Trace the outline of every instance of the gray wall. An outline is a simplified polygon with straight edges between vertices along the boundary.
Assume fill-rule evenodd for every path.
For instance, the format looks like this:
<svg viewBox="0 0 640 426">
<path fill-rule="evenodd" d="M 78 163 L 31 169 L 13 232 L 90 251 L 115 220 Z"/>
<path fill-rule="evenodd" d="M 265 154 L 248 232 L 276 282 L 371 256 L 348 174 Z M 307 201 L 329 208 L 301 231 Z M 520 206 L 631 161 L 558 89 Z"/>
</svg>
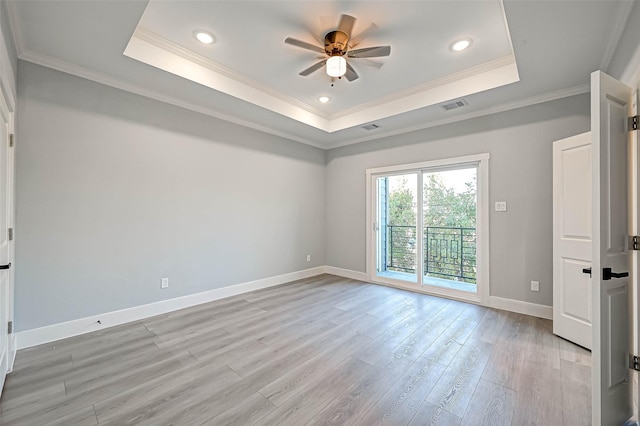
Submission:
<svg viewBox="0 0 640 426">
<path fill-rule="evenodd" d="M 17 132 L 17 192 L 15 321 L 20 331 L 258 279 L 324 265 L 324 151 L 245 128 L 21 61 L 19 65 Z M 162 276 L 170 279 L 169 289 L 159 289 Z M 312 254 L 312 263 L 306 263 L 306 253 Z"/>
<path fill-rule="evenodd" d="M 13 41 L 13 37 L 9 21 L 7 6 L 6 1 L 2 0 L 0 3 L 0 27 L 6 46 L 10 62 L 11 69 L 13 70 L 13 75 L 17 77 L 17 55 L 15 47 Z"/>
<path fill-rule="evenodd" d="M 328 151 L 326 173 L 326 248 L 328 265 L 365 273 L 365 169 L 488 152 L 491 156 L 489 167 L 490 179 L 490 207 L 496 201 L 508 201 L 508 213 L 497 213 L 490 209 L 490 295 L 552 306 L 552 141 L 590 130 L 590 114 L 589 95 L 585 94 L 497 114 L 384 139 L 335 149 Z M 539 280 L 541 289 L 538 294 L 530 291 L 530 280 Z"/>
<path fill-rule="evenodd" d="M 620 79 L 623 73 L 629 65 L 631 59 L 639 47 L 640 43 L 640 2 L 635 1 L 620 40 L 613 55 L 609 66 L 606 72 L 615 78 Z"/>
</svg>

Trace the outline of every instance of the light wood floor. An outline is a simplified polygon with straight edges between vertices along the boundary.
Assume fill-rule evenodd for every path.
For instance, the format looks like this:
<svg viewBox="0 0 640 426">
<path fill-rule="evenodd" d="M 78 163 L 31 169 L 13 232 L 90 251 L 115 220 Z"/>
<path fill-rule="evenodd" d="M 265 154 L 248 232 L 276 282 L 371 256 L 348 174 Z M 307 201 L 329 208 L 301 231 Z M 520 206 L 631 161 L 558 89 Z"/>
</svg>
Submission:
<svg viewBox="0 0 640 426">
<path fill-rule="evenodd" d="M 18 352 L 14 370 L 8 377 L 0 405 L 2 425 L 166 425 L 313 425 L 317 424 L 402 425 L 588 425 L 590 421 L 590 352 L 552 335 L 550 321 L 326 275 L 234 297 Z"/>
</svg>

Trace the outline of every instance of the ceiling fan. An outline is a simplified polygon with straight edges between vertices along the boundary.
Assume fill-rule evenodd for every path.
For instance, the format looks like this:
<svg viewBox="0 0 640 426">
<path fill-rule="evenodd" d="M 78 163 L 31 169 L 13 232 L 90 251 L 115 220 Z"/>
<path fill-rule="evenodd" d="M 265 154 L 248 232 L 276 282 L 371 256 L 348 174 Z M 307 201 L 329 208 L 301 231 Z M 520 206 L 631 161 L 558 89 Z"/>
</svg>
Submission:
<svg viewBox="0 0 640 426">
<path fill-rule="evenodd" d="M 347 60 L 350 59 L 384 57 L 390 55 L 391 46 L 379 46 L 356 49 L 352 49 L 359 43 L 352 40 L 351 33 L 357 18 L 342 13 L 337 29 L 329 32 L 324 36 L 324 47 L 315 45 L 293 38 L 289 37 L 285 39 L 285 43 L 325 55 L 320 61 L 300 72 L 299 75 L 303 76 L 307 76 L 325 66 L 327 74 L 333 78 L 340 78 L 344 75 L 348 81 L 353 81 L 359 78 L 358 74 Z M 368 60 L 367 65 L 372 65 L 379 68 L 382 64 Z M 364 33 L 374 28 L 376 25 L 373 25 L 358 36 L 360 39 Z"/>
</svg>

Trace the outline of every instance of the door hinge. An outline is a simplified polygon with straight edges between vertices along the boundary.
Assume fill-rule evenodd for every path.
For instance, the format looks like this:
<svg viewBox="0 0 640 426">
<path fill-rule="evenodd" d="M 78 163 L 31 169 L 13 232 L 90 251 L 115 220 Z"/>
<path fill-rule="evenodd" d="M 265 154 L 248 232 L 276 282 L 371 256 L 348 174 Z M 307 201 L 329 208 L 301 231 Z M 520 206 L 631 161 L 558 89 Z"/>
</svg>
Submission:
<svg viewBox="0 0 640 426">
<path fill-rule="evenodd" d="M 640 357 L 630 354 L 629 357 L 629 368 L 636 371 L 640 371 Z"/>
<path fill-rule="evenodd" d="M 8 237 L 9 241 L 12 241 L 14 238 L 14 230 L 13 228 L 9 228 L 8 231 Z"/>
<path fill-rule="evenodd" d="M 9 321 L 8 324 L 8 334 L 12 334 L 13 332 L 13 321 Z"/>
<path fill-rule="evenodd" d="M 638 130 L 639 118 L 638 114 L 634 116 L 628 118 L 628 131 L 637 130 Z"/>
<path fill-rule="evenodd" d="M 13 147 L 14 145 L 14 134 L 9 134 L 9 147 Z"/>
<path fill-rule="evenodd" d="M 628 246 L 629 250 L 640 250 L 640 236 L 629 236 L 629 244 Z"/>
</svg>

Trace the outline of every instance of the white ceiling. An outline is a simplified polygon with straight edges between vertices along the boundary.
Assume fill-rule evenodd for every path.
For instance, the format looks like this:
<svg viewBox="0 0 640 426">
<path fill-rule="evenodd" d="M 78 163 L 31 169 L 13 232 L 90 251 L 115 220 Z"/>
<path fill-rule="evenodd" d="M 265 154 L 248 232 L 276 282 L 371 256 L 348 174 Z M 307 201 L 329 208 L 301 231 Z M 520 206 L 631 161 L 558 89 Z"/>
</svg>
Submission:
<svg viewBox="0 0 640 426">
<path fill-rule="evenodd" d="M 9 1 L 11 24 L 20 58 L 284 137 L 325 148 L 363 141 L 588 91 L 589 74 L 596 69 L 606 70 L 634 2 L 630 1 L 523 1 L 519 0 L 419 1 L 340 2 L 332 1 L 118 1 Z M 318 54 L 283 43 L 288 35 L 316 45 L 328 30 L 335 29 L 342 12 L 357 17 L 354 35 L 376 23 L 377 29 L 368 32 L 358 48 L 391 44 L 391 56 L 377 59 L 383 66 L 378 69 L 350 59 L 361 78 L 352 82 L 341 79 L 332 87 L 323 69 L 305 78 L 297 73 L 317 61 Z M 192 33 L 200 28 L 212 32 L 218 41 L 206 47 L 195 40 Z M 462 37 L 472 37 L 473 45 L 464 52 L 451 52 L 450 43 Z M 469 105 L 446 113 L 438 104 L 463 97 Z M 381 127 L 367 132 L 361 126 L 373 122 Z M 324 106 L 316 100 L 323 94 L 332 98 Z"/>
</svg>

